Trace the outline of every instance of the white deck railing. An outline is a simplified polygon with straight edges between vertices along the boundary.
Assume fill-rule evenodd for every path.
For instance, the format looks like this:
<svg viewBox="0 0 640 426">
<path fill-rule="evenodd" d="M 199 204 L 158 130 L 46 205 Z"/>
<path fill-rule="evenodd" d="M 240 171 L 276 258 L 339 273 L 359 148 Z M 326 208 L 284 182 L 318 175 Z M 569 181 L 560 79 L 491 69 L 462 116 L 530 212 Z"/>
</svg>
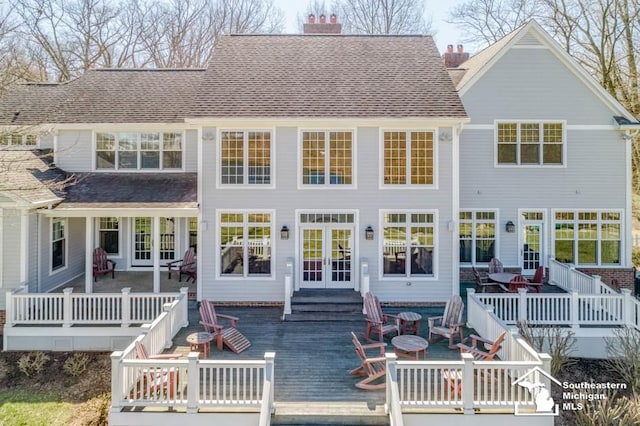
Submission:
<svg viewBox="0 0 640 426">
<path fill-rule="evenodd" d="M 583 294 L 617 294 L 617 292 L 602 282 L 600 276 L 596 275 L 589 275 L 575 269 L 574 265 L 562 263 L 554 259 L 549 259 L 549 283 L 557 286 L 570 293 L 575 292 Z"/>
<path fill-rule="evenodd" d="M 284 306 L 282 319 L 284 320 L 286 315 L 290 315 L 292 312 L 291 303 L 291 299 L 293 295 L 294 289 L 294 276 L 293 267 L 294 261 L 290 257 L 286 262 L 285 268 L 284 287 Z"/>
<path fill-rule="evenodd" d="M 633 297 L 629 289 L 622 289 L 620 293 L 581 294 L 577 292 L 567 293 L 529 293 L 522 289 L 517 293 L 506 294 L 492 293 L 476 293 L 470 290 L 468 295 L 474 295 L 467 300 L 476 300 L 481 304 L 492 307 L 495 315 L 508 325 L 513 325 L 520 321 L 536 325 L 562 325 L 574 327 L 589 326 L 630 326 L 640 329 L 640 304 L 637 299 Z M 469 315 L 473 308 L 469 307 Z"/>
<path fill-rule="evenodd" d="M 6 326 L 11 327 L 17 325 L 43 325 L 47 326 L 56 325 L 67 327 L 74 325 L 119 325 L 125 328 L 133 323 L 150 323 L 161 314 L 165 303 L 170 303 L 179 298 L 181 293 L 131 293 L 129 288 L 122 289 L 121 294 L 73 293 L 71 288 L 67 288 L 61 293 L 28 293 L 8 291 L 6 295 Z M 186 292 L 183 297 L 186 301 Z"/>
</svg>

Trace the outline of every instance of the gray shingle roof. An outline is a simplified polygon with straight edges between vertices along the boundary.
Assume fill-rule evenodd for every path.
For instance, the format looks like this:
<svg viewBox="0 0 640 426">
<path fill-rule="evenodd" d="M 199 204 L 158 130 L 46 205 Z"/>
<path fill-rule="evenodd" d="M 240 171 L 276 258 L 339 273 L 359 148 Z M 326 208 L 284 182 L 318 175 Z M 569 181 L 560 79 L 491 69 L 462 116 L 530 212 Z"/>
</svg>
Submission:
<svg viewBox="0 0 640 426">
<path fill-rule="evenodd" d="M 53 122 L 53 116 L 56 107 L 64 94 L 64 84 L 25 84 L 15 86 L 0 98 L 0 125 L 25 126 L 30 126 L 43 123 L 49 123 Z"/>
<path fill-rule="evenodd" d="M 82 208 L 86 207 L 119 208 L 143 208 L 147 207 L 162 208 L 172 208 L 197 207 L 197 173 L 79 173 L 77 177 L 77 183 L 69 187 L 64 201 L 57 207 L 62 208 Z"/>
<path fill-rule="evenodd" d="M 82 76 L 65 84 L 53 85 L 26 85 L 18 86 L 0 99 L 0 125 L 26 125 L 40 123 L 168 123 L 183 122 L 195 91 L 204 72 L 202 69 L 102 69 L 88 71 Z M 15 111 L 20 111 L 17 122 Z"/>
<path fill-rule="evenodd" d="M 467 118 L 466 113 L 431 37 L 425 36 L 272 35 L 232 35 L 222 37 L 215 50 L 213 59 L 203 79 L 189 115 L 196 117 L 323 117 L 347 118 L 351 117 L 428 118 Z"/>
<path fill-rule="evenodd" d="M 66 174 L 59 169 L 51 166 L 51 157 L 50 152 L 39 150 L 30 151 L 0 150 L 0 193 L 16 196 L 29 203 L 37 204 L 44 203 L 54 203 L 60 201 L 66 178 Z"/>
</svg>

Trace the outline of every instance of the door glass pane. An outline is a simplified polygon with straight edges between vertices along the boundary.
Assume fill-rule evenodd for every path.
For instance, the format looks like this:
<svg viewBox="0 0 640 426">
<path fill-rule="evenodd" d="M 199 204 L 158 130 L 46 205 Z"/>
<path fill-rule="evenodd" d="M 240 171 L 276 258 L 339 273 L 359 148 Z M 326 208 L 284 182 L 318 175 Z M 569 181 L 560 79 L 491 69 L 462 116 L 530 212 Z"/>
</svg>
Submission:
<svg viewBox="0 0 640 426">
<path fill-rule="evenodd" d="M 323 240 L 323 231 L 320 229 L 303 229 L 303 281 L 322 281 Z"/>
<path fill-rule="evenodd" d="M 135 239 L 134 256 L 135 260 L 150 260 L 152 255 L 151 239 L 152 235 L 151 217 L 139 217 L 135 219 Z"/>
<path fill-rule="evenodd" d="M 221 273 L 224 275 L 243 275 L 243 248 L 242 246 L 243 226 L 221 226 Z"/>
<path fill-rule="evenodd" d="M 523 268 L 526 270 L 534 270 L 540 265 L 541 237 L 541 227 L 538 225 L 526 225 L 524 229 L 523 258 Z"/>
<path fill-rule="evenodd" d="M 173 260 L 175 257 L 175 222 L 174 218 L 160 218 L 160 260 Z"/>
<path fill-rule="evenodd" d="M 351 230 L 347 229 L 335 229 L 331 231 L 332 263 L 331 261 L 332 281 L 335 282 L 347 282 L 351 281 Z"/>
</svg>

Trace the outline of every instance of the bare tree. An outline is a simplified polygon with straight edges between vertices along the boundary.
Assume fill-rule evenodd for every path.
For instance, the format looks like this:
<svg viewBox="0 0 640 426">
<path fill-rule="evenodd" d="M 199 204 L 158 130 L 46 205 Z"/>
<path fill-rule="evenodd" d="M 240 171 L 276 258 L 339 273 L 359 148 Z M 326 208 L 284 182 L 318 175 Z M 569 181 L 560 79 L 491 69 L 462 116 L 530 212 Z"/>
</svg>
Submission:
<svg viewBox="0 0 640 426">
<path fill-rule="evenodd" d="M 344 33 L 373 34 L 431 34 L 431 20 L 425 19 L 425 0 L 340 0 L 335 3 L 337 7 L 337 13 L 342 22 Z"/>
<path fill-rule="evenodd" d="M 482 47 L 495 42 L 534 17 L 539 7 L 541 0 L 470 0 L 456 6 L 450 10 L 447 22 L 455 24 L 463 33 L 463 43 L 470 43 L 476 47 Z"/>
<path fill-rule="evenodd" d="M 316 18 L 322 15 L 328 16 L 334 13 L 339 13 L 339 6 L 336 1 L 330 3 L 325 0 L 311 0 L 308 4 L 305 10 L 302 14 L 298 13 L 297 18 L 297 25 L 299 33 L 303 33 L 304 24 L 308 22 L 309 15 L 314 15 Z"/>
</svg>

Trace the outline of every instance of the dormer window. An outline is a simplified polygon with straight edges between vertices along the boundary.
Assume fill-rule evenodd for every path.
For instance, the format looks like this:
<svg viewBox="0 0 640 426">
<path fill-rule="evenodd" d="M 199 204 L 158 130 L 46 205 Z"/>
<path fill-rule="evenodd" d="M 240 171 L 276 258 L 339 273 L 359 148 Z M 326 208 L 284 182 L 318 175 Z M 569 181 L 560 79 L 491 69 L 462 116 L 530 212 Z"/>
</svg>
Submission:
<svg viewBox="0 0 640 426">
<path fill-rule="evenodd" d="M 35 148 L 37 145 L 37 136 L 33 134 L 7 133 L 2 134 L 0 131 L 0 147 L 31 147 Z"/>
<path fill-rule="evenodd" d="M 182 170 L 183 148 L 183 132 L 97 132 L 96 137 L 96 170 L 123 170 L 127 171 L 144 170 Z"/>
</svg>

